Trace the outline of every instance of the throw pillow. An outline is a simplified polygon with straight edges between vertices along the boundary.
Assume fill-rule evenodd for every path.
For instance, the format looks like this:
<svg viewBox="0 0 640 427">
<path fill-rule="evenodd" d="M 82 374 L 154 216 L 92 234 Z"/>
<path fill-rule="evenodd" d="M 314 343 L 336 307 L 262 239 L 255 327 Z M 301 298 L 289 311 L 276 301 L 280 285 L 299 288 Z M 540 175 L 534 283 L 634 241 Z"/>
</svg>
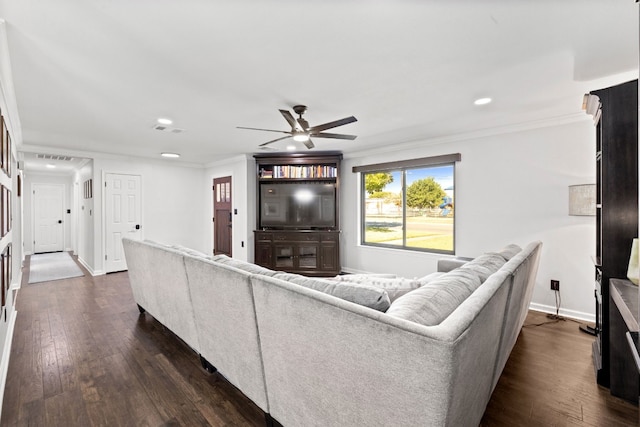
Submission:
<svg viewBox="0 0 640 427">
<path fill-rule="evenodd" d="M 480 278 L 468 272 L 459 272 L 455 270 L 428 284 L 406 294 L 397 299 L 385 313 L 392 316 L 427 326 L 431 326 L 439 324 L 451 314 L 480 284 Z"/>
<path fill-rule="evenodd" d="M 505 260 L 506 261 L 508 261 L 514 256 L 518 253 L 522 251 L 521 247 L 518 247 L 520 246 L 514 244 L 510 244 L 499 251 L 497 253 L 502 256 Z"/>
<path fill-rule="evenodd" d="M 389 296 L 385 290 L 378 288 L 361 284 L 346 282 L 339 282 L 326 279 L 309 277 L 288 273 L 277 273 L 273 277 L 328 294 L 354 303 L 380 311 L 384 311 L 388 309 L 390 305 Z"/>
<path fill-rule="evenodd" d="M 399 277 L 395 277 L 395 275 L 384 275 L 363 274 L 359 275 L 351 275 L 341 276 L 331 279 L 332 281 L 338 279 L 340 277 L 339 281 L 359 284 L 378 288 L 386 290 L 391 303 L 401 296 L 415 289 L 419 288 L 422 284 L 417 280 L 410 279 Z"/>
<path fill-rule="evenodd" d="M 447 273 L 438 271 L 438 272 L 431 273 L 422 277 L 417 279 L 421 284 L 421 286 L 423 286 L 442 276 Z"/>
<path fill-rule="evenodd" d="M 474 272 L 483 283 L 491 275 L 499 270 L 506 262 L 503 256 L 496 253 L 487 253 L 477 257 L 459 268 L 458 270 Z"/>
</svg>

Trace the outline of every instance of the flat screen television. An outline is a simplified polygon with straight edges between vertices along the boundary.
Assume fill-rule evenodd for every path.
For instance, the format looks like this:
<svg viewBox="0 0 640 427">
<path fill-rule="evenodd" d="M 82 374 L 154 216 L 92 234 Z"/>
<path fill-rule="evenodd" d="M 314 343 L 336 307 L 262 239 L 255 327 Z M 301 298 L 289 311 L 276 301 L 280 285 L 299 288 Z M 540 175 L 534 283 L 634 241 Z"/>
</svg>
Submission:
<svg viewBox="0 0 640 427">
<path fill-rule="evenodd" d="M 260 222 L 259 227 L 263 229 L 330 229 L 336 227 L 336 185 L 332 182 L 284 182 L 260 183 Z"/>
</svg>

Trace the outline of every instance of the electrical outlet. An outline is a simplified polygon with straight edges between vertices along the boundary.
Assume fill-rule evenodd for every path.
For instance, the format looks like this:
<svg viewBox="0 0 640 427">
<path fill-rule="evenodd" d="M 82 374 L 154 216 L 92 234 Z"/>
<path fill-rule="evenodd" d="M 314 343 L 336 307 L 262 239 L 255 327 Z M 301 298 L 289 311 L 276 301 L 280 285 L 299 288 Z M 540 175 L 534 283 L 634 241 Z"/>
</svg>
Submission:
<svg viewBox="0 0 640 427">
<path fill-rule="evenodd" d="M 558 291 L 559 291 L 560 282 L 557 280 L 551 280 L 550 282 L 550 286 L 551 290 Z"/>
</svg>

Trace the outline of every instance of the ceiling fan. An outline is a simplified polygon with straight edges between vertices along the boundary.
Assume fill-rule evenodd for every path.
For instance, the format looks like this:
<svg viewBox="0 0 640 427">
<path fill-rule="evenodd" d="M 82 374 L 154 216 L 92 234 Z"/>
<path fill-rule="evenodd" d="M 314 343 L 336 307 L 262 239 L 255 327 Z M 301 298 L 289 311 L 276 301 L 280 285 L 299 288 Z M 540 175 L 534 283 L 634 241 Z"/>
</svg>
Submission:
<svg viewBox="0 0 640 427">
<path fill-rule="evenodd" d="M 296 120 L 289 110 L 279 110 L 284 118 L 291 127 L 291 131 L 286 131 L 247 127 L 236 127 L 240 129 L 256 130 L 283 133 L 288 135 L 271 140 L 261 144 L 260 147 L 264 147 L 275 142 L 292 137 L 296 141 L 302 142 L 309 150 L 315 147 L 310 137 L 319 138 L 327 138 L 349 140 L 354 140 L 357 136 L 353 135 L 330 133 L 323 132 L 323 131 L 351 123 L 358 120 L 352 116 L 315 126 L 309 126 L 309 122 L 302 117 L 308 108 L 303 105 L 295 105 L 292 110 L 299 116 Z"/>
</svg>

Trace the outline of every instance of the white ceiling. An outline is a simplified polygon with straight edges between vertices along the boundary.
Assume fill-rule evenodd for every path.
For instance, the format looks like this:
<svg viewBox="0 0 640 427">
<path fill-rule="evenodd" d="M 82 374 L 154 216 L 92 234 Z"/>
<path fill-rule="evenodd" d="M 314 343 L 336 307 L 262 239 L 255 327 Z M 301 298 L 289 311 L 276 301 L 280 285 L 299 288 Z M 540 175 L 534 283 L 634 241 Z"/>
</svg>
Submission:
<svg viewBox="0 0 640 427">
<path fill-rule="evenodd" d="M 638 77 L 638 5 L 631 0 L 520 0 L 502 1 L 353 0 L 329 1 L 297 0 L 229 1 L 207 0 L 0 0 L 0 16 L 6 23 L 16 97 L 22 129 L 24 151 L 87 153 L 93 152 L 157 158 L 163 150 L 181 153 L 180 161 L 202 164 L 244 153 L 257 152 L 260 143 L 276 138 L 279 134 L 235 129 L 242 126 L 287 130 L 288 126 L 278 110 L 302 103 L 310 107 L 305 117 L 313 125 L 353 115 L 359 121 L 331 131 L 359 135 L 355 141 L 315 140 L 317 149 L 355 152 L 508 126 L 579 117 L 582 93 L 610 83 Z M 170 117 L 182 133 L 164 133 L 152 129 L 157 117 Z M 472 105 L 474 98 L 490 95 L 495 101 L 484 108 Z"/>
</svg>

